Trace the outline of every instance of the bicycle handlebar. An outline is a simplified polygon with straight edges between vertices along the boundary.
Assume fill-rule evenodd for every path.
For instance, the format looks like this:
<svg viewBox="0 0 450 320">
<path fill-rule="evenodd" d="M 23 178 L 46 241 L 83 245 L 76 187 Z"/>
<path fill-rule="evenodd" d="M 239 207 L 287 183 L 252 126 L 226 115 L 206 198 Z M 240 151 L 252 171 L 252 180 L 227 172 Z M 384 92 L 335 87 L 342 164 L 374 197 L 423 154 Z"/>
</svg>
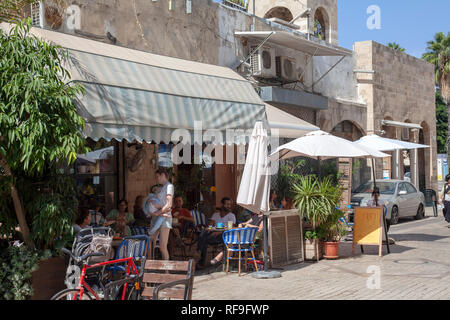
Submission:
<svg viewBox="0 0 450 320">
<path fill-rule="evenodd" d="M 104 253 L 97 252 L 91 253 L 86 254 L 81 256 L 77 256 L 73 255 L 73 253 L 69 250 L 65 248 L 62 248 L 62 251 L 67 254 L 69 254 L 72 258 L 78 262 L 81 261 L 83 261 L 90 257 L 97 256 L 104 256 Z"/>
</svg>

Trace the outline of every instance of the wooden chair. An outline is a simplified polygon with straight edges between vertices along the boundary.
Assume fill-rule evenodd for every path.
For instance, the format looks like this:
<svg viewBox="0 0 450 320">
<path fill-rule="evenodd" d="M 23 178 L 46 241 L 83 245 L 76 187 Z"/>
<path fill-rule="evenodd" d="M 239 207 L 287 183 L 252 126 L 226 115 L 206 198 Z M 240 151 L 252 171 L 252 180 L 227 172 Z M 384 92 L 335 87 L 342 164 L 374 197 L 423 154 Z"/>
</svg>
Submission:
<svg viewBox="0 0 450 320">
<path fill-rule="evenodd" d="M 178 261 L 156 260 L 146 260 L 143 278 L 143 282 L 145 286 L 141 296 L 152 300 L 169 299 L 192 300 L 192 294 L 195 266 L 193 258 L 188 261 Z"/>
</svg>

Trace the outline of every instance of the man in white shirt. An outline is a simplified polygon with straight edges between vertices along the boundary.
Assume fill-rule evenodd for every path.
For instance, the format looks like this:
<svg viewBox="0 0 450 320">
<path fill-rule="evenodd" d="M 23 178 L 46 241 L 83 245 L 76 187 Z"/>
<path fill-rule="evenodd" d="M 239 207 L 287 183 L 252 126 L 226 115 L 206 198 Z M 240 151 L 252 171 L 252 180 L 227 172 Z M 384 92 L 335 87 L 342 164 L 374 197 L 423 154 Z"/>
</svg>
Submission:
<svg viewBox="0 0 450 320">
<path fill-rule="evenodd" d="M 197 250 L 201 251 L 201 258 L 198 265 L 200 268 L 205 266 L 206 255 L 208 246 L 210 244 L 218 244 L 222 242 L 222 232 L 212 231 L 206 229 L 202 231 L 199 237 Z M 222 206 L 218 212 L 214 213 L 210 220 L 216 225 L 221 222 L 225 227 L 228 223 L 228 221 L 232 221 L 234 226 L 236 223 L 236 219 L 235 215 L 231 211 L 232 202 L 230 198 L 225 197 L 221 200 Z"/>
</svg>

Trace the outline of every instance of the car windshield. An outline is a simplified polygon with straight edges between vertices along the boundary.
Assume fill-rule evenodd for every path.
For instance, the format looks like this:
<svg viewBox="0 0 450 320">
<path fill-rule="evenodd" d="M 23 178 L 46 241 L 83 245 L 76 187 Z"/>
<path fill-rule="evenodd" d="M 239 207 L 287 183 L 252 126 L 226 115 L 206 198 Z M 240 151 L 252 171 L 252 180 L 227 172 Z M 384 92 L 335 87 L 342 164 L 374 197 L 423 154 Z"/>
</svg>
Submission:
<svg viewBox="0 0 450 320">
<path fill-rule="evenodd" d="M 395 183 L 381 182 L 377 182 L 376 185 L 379 189 L 380 190 L 380 194 L 384 194 L 393 195 L 395 192 Z M 373 191 L 374 186 L 373 182 L 368 182 L 368 183 L 361 185 L 357 188 L 355 189 L 354 193 L 372 193 Z"/>
</svg>

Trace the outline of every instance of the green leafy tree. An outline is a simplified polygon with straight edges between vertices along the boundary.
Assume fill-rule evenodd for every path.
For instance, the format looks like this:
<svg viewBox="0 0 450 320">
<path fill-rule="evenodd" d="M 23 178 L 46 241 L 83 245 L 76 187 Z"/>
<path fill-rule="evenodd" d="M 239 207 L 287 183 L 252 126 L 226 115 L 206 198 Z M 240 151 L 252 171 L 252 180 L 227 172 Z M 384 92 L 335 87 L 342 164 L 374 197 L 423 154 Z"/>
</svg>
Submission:
<svg viewBox="0 0 450 320">
<path fill-rule="evenodd" d="M 444 100 L 440 94 L 440 92 L 436 92 L 436 121 L 437 143 L 438 153 L 442 154 L 447 153 L 447 147 L 446 143 L 447 139 L 447 131 L 448 125 L 447 127 L 448 120 L 447 107 Z"/>
<path fill-rule="evenodd" d="M 70 79 L 70 74 L 63 66 L 64 60 L 68 58 L 68 53 L 60 47 L 46 42 L 31 34 L 30 35 L 31 19 L 26 19 L 14 26 L 7 32 L 0 30 L 0 165 L 4 177 L 8 182 L 15 213 L 25 242 L 30 247 L 34 246 L 30 233 L 23 202 L 16 186 L 18 177 L 22 175 L 38 177 L 44 175 L 49 166 L 54 166 L 58 163 L 73 163 L 79 153 L 84 153 L 88 151 L 84 144 L 84 140 L 81 134 L 84 127 L 84 121 L 77 113 L 74 101 L 78 95 L 83 94 L 83 88 L 77 84 L 66 85 Z M 3 192 L 8 191 L 3 188 Z"/>
<path fill-rule="evenodd" d="M 450 106 L 450 32 L 446 35 L 442 32 L 435 34 L 434 40 L 428 42 L 427 52 L 423 55 L 423 59 L 435 65 L 436 79 L 436 84 L 439 88 L 440 93 L 447 108 L 447 116 L 450 117 L 450 113 L 448 109 Z M 450 122 L 447 117 L 447 139 L 445 145 L 449 144 L 448 137 L 450 137 Z M 450 157 L 450 150 L 447 146 L 447 153 Z"/>
<path fill-rule="evenodd" d="M 403 49 L 398 43 L 394 42 L 393 43 L 389 43 L 386 45 L 390 48 L 391 48 L 396 51 L 400 52 L 404 52 L 406 51 L 404 47 Z"/>
</svg>

